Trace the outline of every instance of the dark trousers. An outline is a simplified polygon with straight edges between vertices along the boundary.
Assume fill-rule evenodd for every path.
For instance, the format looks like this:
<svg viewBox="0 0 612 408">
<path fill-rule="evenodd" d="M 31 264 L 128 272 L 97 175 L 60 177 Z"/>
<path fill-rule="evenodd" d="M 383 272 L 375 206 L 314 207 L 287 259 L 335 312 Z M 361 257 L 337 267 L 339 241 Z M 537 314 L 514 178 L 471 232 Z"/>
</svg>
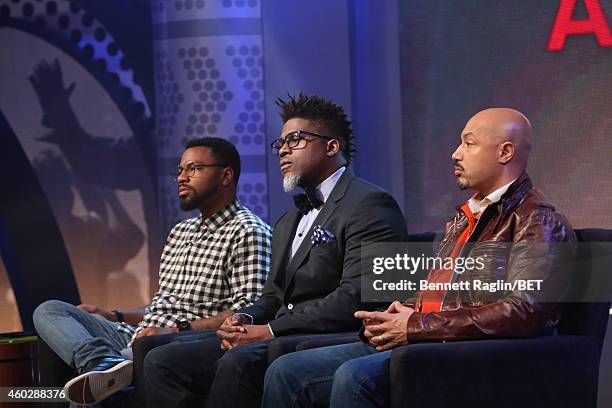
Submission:
<svg viewBox="0 0 612 408">
<path fill-rule="evenodd" d="M 268 341 L 259 342 L 238 346 L 224 353 L 220 348 L 220 340 L 216 336 L 214 331 L 203 332 L 198 339 L 190 339 L 161 346 L 149 352 L 145 358 L 144 375 L 148 407 L 201 407 L 205 405 L 210 408 L 220 407 L 225 408 L 238 407 L 243 408 L 260 406 L 263 386 L 263 380 L 267 366 L 267 355 Z"/>
</svg>

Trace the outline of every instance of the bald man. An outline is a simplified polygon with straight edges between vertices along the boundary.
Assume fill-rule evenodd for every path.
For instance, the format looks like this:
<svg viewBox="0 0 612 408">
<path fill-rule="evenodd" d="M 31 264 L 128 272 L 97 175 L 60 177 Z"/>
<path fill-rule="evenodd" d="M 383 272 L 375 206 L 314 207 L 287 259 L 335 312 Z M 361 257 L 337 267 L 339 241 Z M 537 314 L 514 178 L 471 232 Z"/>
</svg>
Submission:
<svg viewBox="0 0 612 408">
<path fill-rule="evenodd" d="M 461 143 L 452 155 L 455 164 L 454 169 L 460 190 L 471 189 L 476 192 L 477 197 L 485 197 L 494 191 L 516 179 L 525 171 L 532 142 L 532 132 L 530 123 L 525 116 L 516 110 L 501 108 L 492 108 L 481 111 L 469 120 L 461 134 Z"/>
<path fill-rule="evenodd" d="M 528 119 L 515 109 L 493 108 L 479 112 L 469 120 L 460 136 L 460 144 L 452 154 L 453 168 L 460 189 L 474 191 L 470 199 L 458 207 L 455 215 L 445 226 L 444 236 L 436 255 L 441 258 L 452 258 L 458 266 L 458 258 L 480 258 L 482 265 L 461 272 L 452 268 L 431 270 L 426 282 L 440 285 L 442 289 L 421 291 L 413 302 L 393 302 L 384 312 L 357 311 L 354 315 L 364 322 L 360 335 L 363 342 L 303 351 L 286 355 L 278 359 L 269 367 L 265 379 L 263 407 L 295 406 L 370 407 L 389 407 L 389 357 L 393 347 L 421 341 L 451 341 L 490 338 L 534 337 L 553 333 L 559 318 L 559 304 L 569 284 L 569 272 L 564 268 L 566 252 L 560 251 L 560 247 L 573 248 L 575 236 L 569 223 L 541 193 L 533 187 L 526 169 L 532 142 L 532 130 Z M 493 292 L 486 290 L 444 290 L 444 285 L 457 282 L 471 284 L 478 280 L 485 283 L 502 281 L 511 285 L 518 281 L 535 280 L 543 282 L 538 290 L 503 287 Z"/>
</svg>

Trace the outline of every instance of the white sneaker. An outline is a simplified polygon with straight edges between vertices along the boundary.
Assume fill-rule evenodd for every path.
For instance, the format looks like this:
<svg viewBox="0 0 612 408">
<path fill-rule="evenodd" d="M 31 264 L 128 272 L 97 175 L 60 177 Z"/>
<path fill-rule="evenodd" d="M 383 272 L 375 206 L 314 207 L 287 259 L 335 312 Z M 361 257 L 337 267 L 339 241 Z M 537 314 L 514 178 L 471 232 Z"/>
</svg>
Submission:
<svg viewBox="0 0 612 408">
<path fill-rule="evenodd" d="M 96 403 L 106 398 L 132 383 L 133 373 L 133 362 L 130 360 L 125 360 L 103 371 L 89 371 L 78 376 L 66 383 L 64 390 L 67 399 L 76 404 L 81 405 L 88 405 Z"/>
</svg>

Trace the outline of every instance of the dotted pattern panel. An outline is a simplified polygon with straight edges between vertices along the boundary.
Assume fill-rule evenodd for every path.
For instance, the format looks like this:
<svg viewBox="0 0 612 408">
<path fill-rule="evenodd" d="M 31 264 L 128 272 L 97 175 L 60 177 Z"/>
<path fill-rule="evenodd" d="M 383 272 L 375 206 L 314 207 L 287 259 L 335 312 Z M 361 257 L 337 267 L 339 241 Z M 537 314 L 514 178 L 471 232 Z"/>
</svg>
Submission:
<svg viewBox="0 0 612 408">
<path fill-rule="evenodd" d="M 253 44 L 253 41 L 242 41 L 240 45 L 229 45 L 225 46 L 226 61 L 230 60 L 235 76 L 235 83 L 240 85 L 237 90 L 239 99 L 238 119 L 231 130 L 230 140 L 237 145 L 242 145 L 253 154 L 265 154 L 265 131 L 263 91 L 264 87 L 262 70 L 263 66 L 262 50 L 259 44 Z"/>
<path fill-rule="evenodd" d="M 241 175 L 241 181 L 239 184 L 237 193 L 239 199 L 242 204 L 249 208 L 261 217 L 261 214 L 268 214 L 268 208 L 267 183 L 267 177 L 266 173 L 249 173 Z"/>
<path fill-rule="evenodd" d="M 236 17 L 261 18 L 261 0 L 174 0 L 170 1 L 166 0 L 151 0 L 151 7 L 154 23 L 158 22 L 209 18 L 234 18 Z"/>
<path fill-rule="evenodd" d="M 242 154 L 251 155 L 266 155 L 264 114 L 262 61 L 260 41 L 252 36 L 246 36 L 238 39 L 226 37 L 221 41 L 204 46 L 193 39 L 164 41 L 165 48 L 158 48 L 155 54 L 156 83 L 157 87 L 158 145 L 160 149 L 170 149 L 170 153 L 181 149 L 185 142 L 193 137 L 216 136 L 227 138 L 238 146 Z"/>
<path fill-rule="evenodd" d="M 239 186 L 239 200 L 266 221 L 268 217 L 266 162 L 267 149 L 265 129 L 263 67 L 261 35 L 225 35 L 199 36 L 187 35 L 183 38 L 158 39 L 155 44 L 155 59 L 157 130 L 156 140 L 159 152 L 160 184 L 160 205 L 164 227 L 166 231 L 179 221 L 189 216 L 196 216 L 197 212 L 186 214 L 179 209 L 175 180 L 168 175 L 178 164 L 186 142 L 193 138 L 209 136 L 220 137 L 230 140 L 237 146 L 242 158 L 242 172 Z M 182 33 L 193 26 L 193 21 L 167 21 L 167 24 L 178 25 Z M 238 8 L 247 9 L 251 3 L 245 2 L 242 6 L 234 5 L 228 8 L 228 12 Z M 214 24 L 223 25 L 225 20 L 216 20 Z M 157 27 L 162 30 L 165 23 L 158 23 Z M 198 7 L 193 1 L 191 7 Z M 168 2 L 164 2 L 164 7 L 168 7 Z M 209 5 L 205 1 L 204 8 Z"/>
</svg>

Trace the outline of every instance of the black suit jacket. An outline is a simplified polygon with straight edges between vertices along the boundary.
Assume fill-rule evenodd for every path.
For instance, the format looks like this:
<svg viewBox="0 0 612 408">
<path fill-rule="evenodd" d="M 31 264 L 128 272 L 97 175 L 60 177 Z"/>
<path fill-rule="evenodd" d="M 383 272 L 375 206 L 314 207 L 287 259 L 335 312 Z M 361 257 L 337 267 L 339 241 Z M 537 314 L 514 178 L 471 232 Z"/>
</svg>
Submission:
<svg viewBox="0 0 612 408">
<path fill-rule="evenodd" d="M 357 177 L 347 168 L 338 181 L 293 258 L 289 261 L 291 246 L 301 215 L 296 208 L 281 216 L 273 230 L 271 269 L 261 298 L 252 305 L 238 311 L 253 316 L 255 325 L 269 323 L 275 335 L 280 336 L 299 333 L 320 333 L 344 331 L 357 329 L 362 322 L 354 318 L 353 313 L 360 308 L 360 274 L 361 242 L 385 241 L 398 242 L 405 240 L 407 234 L 405 220 L 399 207 L 393 197 L 383 190 Z M 319 224 L 336 235 L 333 242 L 312 247 L 311 239 L 313 228 Z"/>
</svg>

